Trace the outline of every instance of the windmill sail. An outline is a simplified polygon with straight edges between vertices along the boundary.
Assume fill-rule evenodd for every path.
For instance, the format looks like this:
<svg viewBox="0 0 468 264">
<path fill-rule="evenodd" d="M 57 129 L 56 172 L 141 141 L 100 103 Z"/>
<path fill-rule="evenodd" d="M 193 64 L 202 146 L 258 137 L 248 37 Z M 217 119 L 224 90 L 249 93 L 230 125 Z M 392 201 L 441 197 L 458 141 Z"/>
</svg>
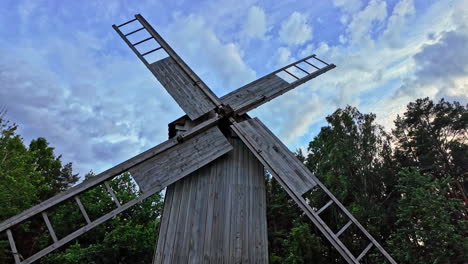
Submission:
<svg viewBox="0 0 468 264">
<path fill-rule="evenodd" d="M 0 232 L 6 231 L 9 239 L 11 248 L 15 258 L 15 262 L 24 264 L 33 262 L 62 246 L 138 203 L 208 163 L 230 151 L 232 147 L 215 124 L 219 118 L 215 117 L 202 123 L 176 138 L 168 140 L 82 183 L 27 210 L 20 214 L 0 223 Z M 15 226 L 39 214 L 42 215 L 53 240 L 52 244 L 24 260 L 21 261 L 15 245 L 14 234 L 11 229 Z M 58 205 L 71 199 L 75 200 L 86 222 L 84 226 L 61 238 L 56 237 L 53 227 L 48 219 L 46 211 Z M 87 215 L 86 210 L 79 198 L 81 194 L 103 184 L 118 207 L 97 219 L 92 219 Z M 124 204 L 120 204 L 108 183 L 112 178 L 129 171 L 144 192 L 140 196 Z M 197 153 L 196 159 L 180 158 L 179 154 L 183 155 Z"/>
<path fill-rule="evenodd" d="M 339 252 L 348 263 L 358 263 L 369 251 L 372 247 L 376 247 L 381 254 L 391 263 L 396 264 L 393 259 L 382 247 L 334 196 L 311 172 L 307 170 L 304 166 L 281 142 L 265 125 L 256 118 L 237 123 L 233 123 L 231 127 L 235 132 L 249 148 L 259 160 L 277 180 L 310 219 Z M 354 256 L 339 237 L 345 230 L 353 224 L 365 235 L 369 242 L 367 246 L 361 251 L 359 255 Z M 336 233 L 323 221 L 319 214 L 333 203 L 336 204 L 341 212 L 349 218 L 349 222 L 345 225 Z M 316 210 L 311 207 L 303 196 L 309 189 L 297 185 L 301 183 L 307 184 L 307 180 L 303 177 L 307 177 L 309 183 L 313 183 L 313 185 L 306 185 L 307 187 L 316 185 L 324 191 L 329 198 L 331 200 L 321 208 Z"/>
<path fill-rule="evenodd" d="M 275 71 L 232 92 L 222 97 L 221 100 L 223 104 L 231 106 L 236 114 L 241 115 L 265 103 L 326 72 L 336 67 L 335 65 L 327 63 L 313 55 L 311 55 L 288 65 Z"/>
<path fill-rule="evenodd" d="M 212 91 L 207 86 L 190 68 L 154 29 L 139 13 L 134 19 L 118 26 L 114 25 L 112 26 L 137 56 L 161 83 L 163 86 L 192 120 L 194 120 L 211 111 L 220 105 L 220 101 Z M 160 50 L 164 51 L 167 57 L 153 62 L 147 61 L 147 56 Z M 142 53 L 136 48 L 143 43 L 148 43 L 154 39 L 159 46 L 150 48 L 150 50 Z M 129 36 L 139 33 L 145 30 L 150 36 L 140 40 L 132 42 L 129 40 Z M 138 23 L 142 26 L 137 29 L 127 33 L 122 32 L 121 28 L 132 23 Z"/>
</svg>

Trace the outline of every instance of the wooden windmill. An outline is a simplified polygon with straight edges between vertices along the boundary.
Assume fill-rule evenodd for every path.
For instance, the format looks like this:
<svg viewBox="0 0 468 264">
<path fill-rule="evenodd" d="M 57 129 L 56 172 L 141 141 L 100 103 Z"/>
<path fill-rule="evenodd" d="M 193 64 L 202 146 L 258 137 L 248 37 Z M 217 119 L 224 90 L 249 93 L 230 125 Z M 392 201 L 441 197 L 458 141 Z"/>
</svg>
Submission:
<svg viewBox="0 0 468 264">
<path fill-rule="evenodd" d="M 169 124 L 169 140 L 162 143 L 90 179 L 15 216 L 0 224 L 0 232 L 6 231 L 16 263 L 31 263 L 143 200 L 167 187 L 163 214 L 153 263 L 268 263 L 268 255 L 264 169 L 275 178 L 297 204 L 348 263 L 359 263 L 372 247 L 391 263 L 396 263 L 382 247 L 332 194 L 258 118 L 251 119 L 246 113 L 268 101 L 334 68 L 334 64 L 329 64 L 312 55 L 286 66 L 219 98 L 206 85 L 184 62 L 141 15 L 136 15 L 134 19 L 113 28 L 161 83 L 187 115 L 180 118 Z M 38 214 L 42 216 L 53 240 L 52 244 L 26 259 L 22 259 L 17 251 L 12 227 Z M 47 215 L 47 210 L 69 199 L 75 200 L 87 224 L 64 237 L 57 237 Z M 96 219 L 90 219 L 79 197 L 82 193 L 103 184 L 118 207 L 114 210 Z M 143 192 L 138 198 L 123 204 L 117 199 L 107 181 L 125 172 L 130 172 Z M 353 254 L 340 238 L 350 226 L 355 226 L 368 241 L 358 254 Z M 337 231 L 333 231 L 319 215 L 334 204 L 349 221 Z M 312 206 L 309 200 L 303 196 L 313 189 L 321 189 L 330 200 L 322 206 Z M 152 42 L 158 45 L 144 52 L 139 50 L 139 44 Z M 156 52 L 162 52 L 164 57 L 153 62 L 148 61 L 147 56 Z M 148 34 L 143 39 L 132 42 L 128 39 L 138 33 Z M 127 32 L 122 31 L 131 24 L 140 26 Z M 281 78 L 282 74 L 288 75 L 294 79 Z"/>
</svg>

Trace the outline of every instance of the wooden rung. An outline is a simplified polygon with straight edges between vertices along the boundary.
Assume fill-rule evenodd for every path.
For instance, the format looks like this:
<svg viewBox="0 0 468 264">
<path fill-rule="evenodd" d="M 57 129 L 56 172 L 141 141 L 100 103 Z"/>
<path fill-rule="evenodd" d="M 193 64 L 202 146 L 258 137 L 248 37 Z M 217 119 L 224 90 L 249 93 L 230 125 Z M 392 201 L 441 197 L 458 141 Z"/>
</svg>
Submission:
<svg viewBox="0 0 468 264">
<path fill-rule="evenodd" d="M 335 237 L 339 237 L 352 223 L 352 221 L 349 221 L 346 225 L 341 228 L 335 235 L 337 236 Z"/>
<path fill-rule="evenodd" d="M 322 60 L 314 56 L 313 58 L 328 66 L 329 64 Z"/>
<path fill-rule="evenodd" d="M 128 24 L 137 20 L 136 18 L 134 19 L 133 19 L 124 23 L 117 26 L 117 27 L 121 27 Z"/>
<path fill-rule="evenodd" d="M 153 38 L 152 36 L 149 37 L 143 40 L 139 41 L 135 43 L 132 43 L 133 46 L 139 45 L 140 44 Z"/>
<path fill-rule="evenodd" d="M 142 27 L 138 29 L 128 33 L 123 36 L 128 36 L 140 31 L 144 29 L 144 27 Z"/>
<path fill-rule="evenodd" d="M 81 201 L 78 196 L 74 196 L 74 198 L 78 205 L 83 216 L 88 224 L 91 223 L 90 219 L 82 203 L 81 202 Z"/>
<path fill-rule="evenodd" d="M 19 256 L 19 254 L 16 247 L 12 233 L 10 229 L 7 229 L 6 231 L 10 245 L 13 256 L 14 256 L 15 264 L 17 264 L 21 263 Z"/>
<path fill-rule="evenodd" d="M 44 212 L 46 211 L 42 212 L 42 215 L 47 227 L 52 238 L 54 242 L 57 242 L 58 240 L 56 235 L 50 222 L 46 212 Z"/>
<path fill-rule="evenodd" d="M 330 200 L 330 201 L 326 203 L 323 207 L 319 209 L 316 213 L 319 214 L 329 207 L 333 202 L 333 200 Z"/>
<path fill-rule="evenodd" d="M 312 64 L 305 60 L 304 62 L 315 68 L 319 70 L 320 68 Z"/>
<path fill-rule="evenodd" d="M 311 74 L 300 67 L 296 65 L 293 66 L 295 67 L 307 74 L 307 75 L 309 74 Z"/>
<path fill-rule="evenodd" d="M 141 54 L 141 56 L 144 56 L 158 50 L 162 48 L 163 47 L 158 47 L 158 48 L 151 50 L 145 53 Z"/>
<path fill-rule="evenodd" d="M 356 259 L 358 261 L 360 261 L 367 253 L 371 248 L 373 245 L 372 241 L 361 253 Z"/>
<path fill-rule="evenodd" d="M 291 73 L 285 69 L 284 70 L 284 71 L 298 80 L 301 79 Z"/>
<path fill-rule="evenodd" d="M 121 205 L 112 189 L 106 180 L 104 183 L 105 185 L 107 190 L 110 194 L 117 206 L 118 207 L 122 206 Z"/>
</svg>

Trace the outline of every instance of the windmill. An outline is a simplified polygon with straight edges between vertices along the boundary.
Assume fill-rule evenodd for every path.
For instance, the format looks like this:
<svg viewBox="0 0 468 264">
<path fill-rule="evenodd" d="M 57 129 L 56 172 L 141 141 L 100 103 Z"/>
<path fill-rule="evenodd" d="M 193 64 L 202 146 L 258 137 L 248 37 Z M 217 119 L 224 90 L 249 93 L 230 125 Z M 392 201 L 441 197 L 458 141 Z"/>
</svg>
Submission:
<svg viewBox="0 0 468 264">
<path fill-rule="evenodd" d="M 154 75 L 184 111 L 186 115 L 169 124 L 169 140 L 162 143 L 104 172 L 1 223 L 0 232 L 6 232 L 15 263 L 31 263 L 51 252 L 136 204 L 167 187 L 163 214 L 153 263 L 268 263 L 265 185 L 264 178 L 265 170 L 275 178 L 308 217 L 348 263 L 360 263 L 371 249 L 380 254 L 391 263 L 397 263 L 334 196 L 258 118 L 249 118 L 247 112 L 336 67 L 312 55 L 288 65 L 219 98 L 206 85 L 187 65 L 141 15 L 135 15 L 134 19 L 113 28 Z M 52 244 L 24 260 L 18 253 L 12 227 L 37 215 L 41 215 L 53 240 Z M 68 200 L 75 200 L 87 224 L 63 237 L 57 237 L 47 214 L 48 210 Z M 91 219 L 80 199 L 80 195 L 103 184 L 118 208 L 96 219 Z M 138 184 L 142 192 L 140 196 L 121 205 L 108 181 L 125 172 L 129 172 Z M 340 238 L 350 226 L 355 226 L 368 241 L 358 254 L 350 251 Z M 348 221 L 336 232 L 319 216 L 333 204 Z M 314 190 L 322 190 L 330 200 L 323 205 L 315 207 L 305 195 Z M 158 45 L 143 52 L 138 47 L 145 42 Z M 148 56 L 157 52 L 163 52 L 156 60 L 150 63 Z M 143 33 L 147 36 L 137 41 L 130 41 L 131 37 Z M 130 25 L 139 25 L 132 30 L 123 32 Z"/>
</svg>

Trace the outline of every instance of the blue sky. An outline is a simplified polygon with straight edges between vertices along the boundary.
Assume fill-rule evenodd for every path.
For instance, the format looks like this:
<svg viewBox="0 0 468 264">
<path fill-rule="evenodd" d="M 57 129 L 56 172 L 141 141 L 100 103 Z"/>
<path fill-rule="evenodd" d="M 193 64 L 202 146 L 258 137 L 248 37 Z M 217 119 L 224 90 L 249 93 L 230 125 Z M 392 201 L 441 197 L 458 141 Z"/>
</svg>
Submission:
<svg viewBox="0 0 468 264">
<path fill-rule="evenodd" d="M 7 109 L 7 119 L 17 123 L 26 143 L 40 136 L 47 138 L 66 162 L 73 161 L 76 170 L 83 174 L 90 170 L 100 172 L 167 139 L 167 124 L 183 114 L 175 102 L 112 29 L 110 25 L 125 22 L 140 12 L 219 97 L 288 63 L 314 53 L 329 62 L 336 64 L 337 68 L 251 112 L 251 116 L 258 116 L 293 150 L 307 145 L 325 123 L 323 119 L 337 108 L 350 104 L 365 112 L 376 112 L 379 123 L 390 129 L 396 115 L 403 112 L 407 103 L 419 97 L 446 98 L 467 103 L 468 95 L 468 0 L 369 0 L 263 1 L 248 0 L 164 1 L 100 1 L 2 0 L 0 6 L 0 106 Z"/>
</svg>

